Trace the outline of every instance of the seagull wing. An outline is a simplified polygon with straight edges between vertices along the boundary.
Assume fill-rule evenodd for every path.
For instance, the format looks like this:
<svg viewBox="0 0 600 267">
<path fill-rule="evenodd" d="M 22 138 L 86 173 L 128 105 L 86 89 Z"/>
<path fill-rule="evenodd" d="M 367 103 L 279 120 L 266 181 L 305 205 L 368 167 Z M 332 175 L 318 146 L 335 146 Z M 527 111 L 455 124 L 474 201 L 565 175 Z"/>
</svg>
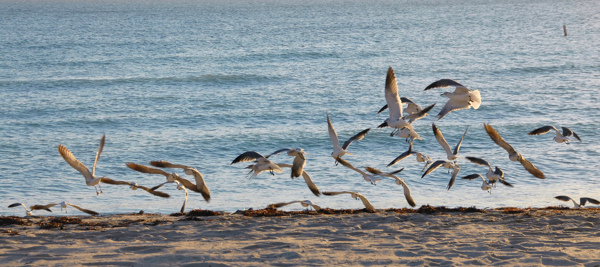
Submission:
<svg viewBox="0 0 600 267">
<path fill-rule="evenodd" d="M 328 114 L 327 115 L 328 129 L 328 133 L 331 141 L 333 145 L 334 149 L 341 149 L 341 147 L 339 141 L 338 136 L 332 124 Z"/>
<path fill-rule="evenodd" d="M 385 98 L 388 106 L 389 112 L 389 117 L 393 119 L 397 119 L 402 118 L 402 111 L 401 102 L 398 93 L 398 88 L 396 79 L 394 73 L 393 68 L 389 67 L 386 78 L 385 89 Z"/>
<path fill-rule="evenodd" d="M 478 165 L 483 166 L 488 166 L 486 167 L 491 168 L 491 165 L 487 161 L 480 158 L 472 157 L 467 156 L 466 159 Z"/>
<path fill-rule="evenodd" d="M 166 193 L 160 191 L 156 191 L 144 186 L 138 185 L 137 187 L 149 193 L 159 197 L 168 198 L 170 197 L 170 195 Z"/>
<path fill-rule="evenodd" d="M 203 176 L 197 169 L 193 168 L 189 168 L 185 169 L 185 171 L 189 176 L 190 172 L 194 177 L 196 183 L 195 187 L 194 185 L 190 183 L 191 187 L 187 187 L 189 188 L 196 192 L 201 193 L 206 202 L 210 202 L 210 191 L 204 180 Z"/>
<path fill-rule="evenodd" d="M 347 149 L 350 144 L 354 141 L 358 141 L 363 139 L 367 134 L 369 132 L 370 128 L 369 128 L 362 131 L 355 135 L 350 138 L 343 144 L 342 149 Z"/>
<path fill-rule="evenodd" d="M 504 149 L 510 154 L 508 155 L 512 154 L 517 153 L 515 149 L 503 139 L 500 135 L 491 125 L 483 123 L 486 131 L 492 140 L 498 145 Z"/>
<path fill-rule="evenodd" d="M 100 141 L 99 147 L 96 155 L 94 163 L 92 169 L 92 176 L 95 176 L 95 172 L 96 166 L 98 162 L 104 146 L 105 140 L 105 135 L 103 135 Z"/>
<path fill-rule="evenodd" d="M 130 185 L 131 187 L 132 183 L 131 182 L 121 181 L 119 181 L 107 178 L 102 178 L 101 177 L 100 182 L 108 184 L 119 185 Z"/>
<path fill-rule="evenodd" d="M 547 133 L 552 130 L 558 131 L 554 126 L 548 125 L 550 126 L 544 126 L 536 129 L 528 133 L 528 135 L 538 135 Z"/>
<path fill-rule="evenodd" d="M 416 205 L 413 198 L 412 198 L 410 190 L 408 186 L 403 179 L 393 175 L 390 176 L 395 179 L 398 185 L 399 183 L 403 188 L 405 198 L 407 202 L 410 206 L 415 207 Z"/>
<path fill-rule="evenodd" d="M 295 149 L 287 148 L 283 148 L 285 149 L 280 149 L 266 156 L 265 157 L 265 158 L 269 158 L 270 156 L 277 155 L 283 152 L 288 152 L 292 150 L 293 150 Z"/>
<path fill-rule="evenodd" d="M 452 175 L 447 187 L 447 190 L 449 190 L 453 185 L 459 172 L 460 172 L 460 167 L 459 165 L 455 165 L 453 169 Z"/>
<path fill-rule="evenodd" d="M 94 177 L 87 167 L 82 163 L 76 159 L 74 155 L 64 146 L 59 144 L 58 149 L 59 152 L 63 158 L 71 167 L 75 169 L 79 172 L 85 177 L 87 183 L 94 179 Z"/>
<path fill-rule="evenodd" d="M 365 196 L 359 193 L 355 193 L 362 202 L 366 209 L 370 212 L 375 212 L 376 210 L 375 208 L 369 201 Z"/>
<path fill-rule="evenodd" d="M 442 108 L 438 114 L 437 116 L 438 120 L 443 118 L 444 116 L 453 111 L 465 109 L 469 108 L 471 105 L 466 101 L 460 101 L 456 99 L 450 98 Z"/>
<path fill-rule="evenodd" d="M 430 110 L 436 105 L 434 104 L 432 104 L 424 109 L 406 116 L 405 117 L 404 119 L 409 120 L 410 123 L 412 123 L 415 121 L 425 117 Z"/>
<path fill-rule="evenodd" d="M 234 159 L 231 164 L 242 162 L 254 161 L 258 159 L 259 158 L 266 158 L 257 152 L 253 151 L 248 151 L 243 153 Z"/>
<path fill-rule="evenodd" d="M 159 161 L 152 161 L 151 160 L 150 165 L 157 167 L 164 168 L 179 168 L 184 169 L 191 168 L 185 165 L 175 164 L 173 164 L 165 160 L 161 160 Z"/>
<path fill-rule="evenodd" d="M 538 169 L 530 162 L 523 157 L 521 155 L 518 159 L 522 166 L 531 174 L 536 177 L 541 179 L 545 179 L 545 174 L 544 176 L 543 172 Z"/>
<path fill-rule="evenodd" d="M 581 142 L 581 140 L 577 134 L 568 128 L 566 127 L 562 127 L 562 132 L 563 130 L 562 135 L 565 136 L 572 136 L 576 138 L 577 140 Z"/>
<path fill-rule="evenodd" d="M 169 175 L 168 173 L 160 169 L 158 169 L 137 164 L 129 162 L 131 163 L 126 163 L 126 165 L 130 168 L 139 172 L 151 174 L 160 174 L 165 176 L 166 177 L 170 176 Z"/>
<path fill-rule="evenodd" d="M 442 133 L 437 127 L 435 124 L 432 124 L 432 127 L 434 135 L 438 142 L 445 151 L 448 159 L 451 159 L 454 154 L 453 154 L 452 150 L 447 142 L 444 137 Z"/>
<path fill-rule="evenodd" d="M 386 166 L 389 167 L 406 158 L 411 155 L 416 154 L 416 152 L 413 152 L 409 149 L 408 151 L 404 152 L 397 157 Z M 412 142 L 411 145 L 412 147 Z"/>
<path fill-rule="evenodd" d="M 87 209 L 85 209 L 73 204 L 67 203 L 67 205 L 71 206 L 85 213 L 92 215 L 98 215 L 98 213 L 94 211 Z"/>
<path fill-rule="evenodd" d="M 559 195 L 561 196 L 555 196 L 556 199 L 567 202 L 572 200 L 574 201 L 571 197 L 563 195 Z"/>
<path fill-rule="evenodd" d="M 166 181 L 168 182 L 165 182 L 151 188 L 149 189 L 152 191 L 154 191 L 159 188 L 163 186 L 168 183 L 174 183 L 172 182 Z"/>
<path fill-rule="evenodd" d="M 183 189 L 185 192 L 185 199 L 181 208 L 180 213 L 184 213 L 188 199 L 188 195 L 189 195 L 187 190 L 184 185 Z"/>
<path fill-rule="evenodd" d="M 302 201 L 292 201 L 290 202 L 284 202 L 271 204 L 267 206 L 267 208 L 271 208 L 275 209 L 281 207 L 295 203 L 298 203 Z"/>
<path fill-rule="evenodd" d="M 431 164 L 431 165 L 425 172 L 422 176 L 421 178 L 423 178 L 428 174 L 432 172 L 439 167 L 446 163 L 448 161 L 442 160 L 438 160 Z"/>
<path fill-rule="evenodd" d="M 580 205 L 583 206 L 588 202 L 593 203 L 591 204 L 599 205 L 600 203 L 600 201 L 597 200 L 592 198 L 581 197 L 580 200 Z"/>
<path fill-rule="evenodd" d="M 303 171 L 302 173 L 303 179 L 304 177 L 305 182 L 313 194 L 318 197 L 319 195 L 320 197 L 320 192 L 317 186 L 312 180 L 311 178 L 306 171 Z"/>
<path fill-rule="evenodd" d="M 468 125 L 460 140 L 457 144 L 454 150 L 454 155 L 458 155 L 460 147 L 461 147 L 463 141 L 466 134 L 468 130 L 469 126 Z"/>
<path fill-rule="evenodd" d="M 293 161 L 293 164 L 291 170 L 291 178 L 301 177 L 299 176 L 302 175 L 304 166 L 306 165 L 306 160 L 304 156 L 296 156 Z"/>
<path fill-rule="evenodd" d="M 476 179 L 480 177 L 483 178 L 483 176 L 481 174 L 477 173 L 475 174 L 473 174 L 462 177 L 461 179 L 465 179 L 472 180 Z"/>
<path fill-rule="evenodd" d="M 441 79 L 427 86 L 424 90 L 424 91 L 435 88 L 446 87 L 450 86 L 459 87 L 464 87 L 463 85 L 453 80 L 449 79 Z"/>
<path fill-rule="evenodd" d="M 347 161 L 341 158 L 337 158 L 338 162 L 344 166 L 362 174 L 363 176 L 367 174 L 366 173 L 359 169 L 354 167 L 354 166 Z"/>
</svg>

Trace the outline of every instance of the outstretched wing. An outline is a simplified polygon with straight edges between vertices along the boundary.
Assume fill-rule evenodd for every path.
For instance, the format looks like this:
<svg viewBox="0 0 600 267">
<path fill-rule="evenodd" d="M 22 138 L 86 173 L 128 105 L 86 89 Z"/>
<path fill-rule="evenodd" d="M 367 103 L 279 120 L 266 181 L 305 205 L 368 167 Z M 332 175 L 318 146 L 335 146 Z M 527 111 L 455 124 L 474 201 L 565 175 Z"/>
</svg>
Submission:
<svg viewBox="0 0 600 267">
<path fill-rule="evenodd" d="M 444 137 L 442 133 L 437 127 L 435 124 L 432 124 L 432 127 L 434 135 L 436 139 L 440 145 L 445 151 L 449 160 L 453 155 L 453 154 L 452 150 L 447 142 Z"/>
<path fill-rule="evenodd" d="M 231 164 L 242 162 L 254 161 L 258 159 L 259 158 L 266 158 L 257 152 L 253 151 L 248 151 L 243 153 L 234 159 Z"/>
<path fill-rule="evenodd" d="M 463 141 L 466 134 L 468 130 L 469 126 L 468 125 L 460 140 L 457 144 L 454 150 L 454 155 L 458 155 L 460 147 L 461 147 Z"/>
<path fill-rule="evenodd" d="M 94 179 L 93 175 L 85 165 L 76 159 L 74 155 L 64 146 L 59 144 L 58 149 L 59 152 L 63 158 L 71 167 L 75 169 L 79 172 L 85 177 L 87 183 Z"/>
<path fill-rule="evenodd" d="M 165 176 L 166 177 L 170 176 L 169 175 L 168 173 L 160 169 L 153 168 L 142 165 L 136 164 L 137 163 L 131 163 L 126 163 L 126 165 L 130 168 L 139 172 L 151 174 L 160 174 Z"/>
<path fill-rule="evenodd" d="M 548 125 L 550 126 L 544 126 L 536 129 L 528 133 L 528 135 L 538 135 L 547 133 L 552 130 L 558 131 L 554 126 Z"/>
<path fill-rule="evenodd" d="M 521 155 L 518 160 L 527 171 L 534 176 L 541 179 L 545 179 L 545 174 L 544 176 L 543 172 L 538 169 L 530 162 L 523 157 Z"/>
<path fill-rule="evenodd" d="M 67 203 L 67 205 L 71 206 L 85 213 L 92 215 L 98 215 L 98 213 L 94 211 L 87 209 L 85 209 L 73 204 Z"/>
<path fill-rule="evenodd" d="M 354 141 L 358 141 L 363 139 L 367 134 L 369 132 L 370 128 L 366 129 L 353 136 L 343 143 L 342 149 L 346 150 L 350 144 Z"/>
<path fill-rule="evenodd" d="M 389 67 L 386 77 L 385 90 L 385 96 L 386 102 L 388 106 L 389 112 L 389 117 L 397 119 L 402 117 L 402 111 L 401 102 L 398 93 L 398 88 L 397 83 L 393 69 Z"/>
<path fill-rule="evenodd" d="M 452 86 L 455 87 L 464 87 L 463 85 L 453 80 L 449 79 L 442 79 L 437 81 L 436 81 L 429 85 L 424 89 L 424 91 L 435 88 L 446 87 Z"/>
<path fill-rule="evenodd" d="M 492 140 L 498 145 L 504 149 L 510 154 L 517 153 L 515 149 L 503 139 L 500 135 L 491 125 L 483 123 L 486 131 Z"/>
</svg>

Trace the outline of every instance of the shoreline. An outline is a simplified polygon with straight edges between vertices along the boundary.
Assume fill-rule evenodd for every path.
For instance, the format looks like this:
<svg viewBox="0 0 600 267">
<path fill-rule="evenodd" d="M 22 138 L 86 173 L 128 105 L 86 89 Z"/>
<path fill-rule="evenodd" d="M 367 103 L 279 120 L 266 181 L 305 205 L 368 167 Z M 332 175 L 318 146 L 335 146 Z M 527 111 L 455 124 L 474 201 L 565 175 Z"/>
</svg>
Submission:
<svg viewBox="0 0 600 267">
<path fill-rule="evenodd" d="M 502 208 L 487 210 L 422 206 L 418 209 L 378 210 L 375 214 L 361 210 L 331 210 L 319 213 L 312 211 L 278 211 L 270 209 L 252 210 L 229 213 L 195 210 L 184 215 L 138 214 L 126 214 L 91 216 L 32 216 L 28 217 L 0 216 L 0 262 L 1 266 L 44 265 L 113 265 L 126 266 L 203 265 L 207 266 L 258 265 L 495 265 L 600 266 L 600 208 L 577 209 L 562 207 L 534 208 Z M 30 225 L 11 224 L 4 225 L 8 218 L 24 221 Z"/>
</svg>

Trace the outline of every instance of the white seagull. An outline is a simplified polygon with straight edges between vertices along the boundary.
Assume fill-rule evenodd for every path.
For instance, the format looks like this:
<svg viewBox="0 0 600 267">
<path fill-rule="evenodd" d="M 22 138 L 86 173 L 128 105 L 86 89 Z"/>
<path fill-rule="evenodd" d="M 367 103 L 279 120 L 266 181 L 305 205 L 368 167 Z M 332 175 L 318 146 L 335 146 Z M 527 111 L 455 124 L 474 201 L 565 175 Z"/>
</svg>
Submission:
<svg viewBox="0 0 600 267">
<path fill-rule="evenodd" d="M 377 185 L 375 184 L 382 180 L 383 179 L 367 173 L 355 167 L 347 161 L 343 159 L 339 158 L 341 159 L 338 159 L 339 163 L 346 167 L 351 169 L 359 173 L 363 176 L 363 179 L 369 182 L 373 185 Z"/>
<path fill-rule="evenodd" d="M 568 128 L 566 127 L 562 127 L 562 135 L 555 126 L 549 125 L 548 126 L 544 126 L 534 130 L 528 133 L 528 135 L 539 135 L 547 133 L 551 131 L 552 130 L 554 130 L 556 134 L 553 140 L 558 143 L 563 143 L 570 144 L 571 139 L 570 138 L 570 137 L 574 137 L 576 139 L 580 142 L 581 142 L 581 140 L 579 136 L 574 132 Z"/>
<path fill-rule="evenodd" d="M 328 133 L 331 141 L 333 145 L 333 151 L 331 154 L 334 159 L 336 159 L 336 166 L 338 162 L 337 159 L 347 154 L 350 155 L 354 155 L 347 151 L 348 147 L 354 141 L 358 141 L 363 139 L 366 135 L 369 132 L 370 128 L 364 130 L 355 135 L 350 138 L 341 146 L 339 141 L 338 136 L 332 124 L 328 114 L 327 115 L 328 129 Z"/>
<path fill-rule="evenodd" d="M 321 210 L 321 207 L 313 203 L 312 201 L 308 200 L 302 200 L 300 201 L 296 201 L 277 203 L 271 204 L 266 207 L 269 209 L 277 209 L 277 208 L 292 204 L 296 203 L 300 203 L 303 207 L 311 207 L 317 211 Z"/>
<path fill-rule="evenodd" d="M 471 108 L 478 109 L 481 104 L 481 96 L 479 90 L 470 90 L 461 84 L 457 82 L 450 79 L 441 79 L 431 84 L 424 89 L 425 91 L 430 89 L 450 86 L 455 87 L 454 92 L 445 92 L 441 95 L 449 98 L 449 99 L 444 106 L 437 116 L 439 120 L 452 111 Z"/>
<path fill-rule="evenodd" d="M 592 198 L 582 197 L 580 199 L 580 203 L 577 203 L 575 200 L 568 196 L 562 195 L 560 196 L 556 196 L 555 198 L 562 201 L 569 202 L 567 201 L 572 201 L 574 205 L 574 207 L 579 208 L 584 207 L 587 202 L 589 202 L 596 205 L 600 205 L 600 201 L 597 200 Z"/>
<path fill-rule="evenodd" d="M 84 177 L 88 186 L 94 186 L 98 195 L 103 192 L 100 186 L 101 179 L 104 177 L 96 177 L 95 172 L 96 166 L 100 157 L 105 141 L 105 135 L 103 135 L 100 142 L 91 173 L 85 165 L 75 158 L 75 156 L 64 146 L 62 144 L 58 146 L 58 150 L 60 154 L 67 163 L 73 168 L 82 174 Z M 100 190 L 98 193 L 98 188 L 100 188 Z"/>
<path fill-rule="evenodd" d="M 157 167 L 164 168 L 178 168 L 183 169 L 186 174 L 194 177 L 196 184 L 195 184 L 188 180 L 180 177 L 179 182 L 188 189 L 201 194 L 207 203 L 210 201 L 210 190 L 206 184 L 202 174 L 195 168 L 184 165 L 177 164 L 173 164 L 167 161 L 162 160 L 158 161 L 151 161 L 150 165 Z"/>
<path fill-rule="evenodd" d="M 451 161 L 443 160 L 438 160 L 433 163 L 425 172 L 422 176 L 421 178 L 424 178 L 425 176 L 433 171 L 439 167 L 443 167 L 449 169 L 453 169 L 451 179 L 448 184 L 447 189 L 448 190 L 452 187 L 458 174 L 460 171 L 460 166 L 457 164 Z"/>
<path fill-rule="evenodd" d="M 349 194 L 355 199 L 360 199 L 364 205 L 367 211 L 372 212 L 376 212 L 376 210 L 374 206 L 370 203 L 366 197 L 358 192 L 348 191 L 341 191 L 337 192 L 322 192 L 324 195 L 333 196 L 341 194 Z"/>
<path fill-rule="evenodd" d="M 486 173 L 486 177 L 493 186 L 495 187 L 497 181 L 499 181 L 503 184 L 510 187 L 513 187 L 510 183 L 506 182 L 504 178 L 504 173 L 500 168 L 496 166 L 494 170 L 492 167 L 490 163 L 480 158 L 472 157 L 466 157 L 466 159 L 478 165 L 483 166 L 487 166 L 488 168 L 488 172 Z"/>
<path fill-rule="evenodd" d="M 490 125 L 484 123 L 485 130 L 493 141 L 498 145 L 507 151 L 509 155 L 509 159 L 512 161 L 517 161 L 521 163 L 521 164 L 529 173 L 538 178 L 542 179 L 546 178 L 543 172 L 536 168 L 532 163 L 527 160 L 502 138 L 496 130 Z"/>
<path fill-rule="evenodd" d="M 43 205 L 35 205 L 28 207 L 25 204 L 21 203 L 14 203 L 10 205 L 9 204 L 8 208 L 19 207 L 17 206 L 22 206 L 24 207 L 26 212 L 26 216 L 30 216 L 33 215 L 33 211 L 36 210 L 45 210 L 49 212 L 52 212 L 49 208 Z"/>
<path fill-rule="evenodd" d="M 248 151 L 243 153 L 234 159 L 231 164 L 242 162 L 246 162 L 255 161 L 256 163 L 245 167 L 252 170 L 248 173 L 250 178 L 254 178 L 262 172 L 265 171 L 269 171 L 274 176 L 274 172 L 281 173 L 283 172 L 279 166 L 268 159 L 272 154 L 265 157 L 257 152 L 253 151 Z"/>
<path fill-rule="evenodd" d="M 305 149 L 299 148 L 294 149 L 292 148 L 284 148 L 286 149 L 281 149 L 274 152 L 270 155 L 269 156 L 275 155 L 279 154 L 283 152 L 287 152 L 287 155 L 290 156 L 294 157 L 293 166 L 292 164 L 291 171 L 291 178 L 295 178 L 299 177 L 303 173 L 303 169 L 306 164 L 306 159 L 305 155 L 309 155 L 303 150 Z"/>
<path fill-rule="evenodd" d="M 429 112 L 433 108 L 434 104 L 424 109 L 419 112 L 415 113 L 405 116 L 403 116 L 402 104 L 400 98 L 398 94 L 398 87 L 396 79 L 394 73 L 393 69 L 389 67 L 386 78 L 385 89 L 385 97 L 389 111 L 389 117 L 377 128 L 390 127 L 395 129 L 390 135 L 391 136 L 395 135 L 397 130 L 398 131 L 403 128 L 412 128 L 412 126 L 409 120 L 423 117 L 425 113 Z"/>
<path fill-rule="evenodd" d="M 85 213 L 92 215 L 98 215 L 98 213 L 94 211 L 82 208 L 76 205 L 68 203 L 64 201 L 63 202 L 57 203 L 53 203 L 45 205 L 36 205 L 31 207 L 33 211 L 33 209 L 43 209 L 49 211 L 50 211 L 49 208 L 53 207 L 58 205 L 61 206 L 61 210 L 65 208 L 65 213 L 68 206 L 71 206 Z M 26 206 L 21 203 L 15 203 L 8 207 L 12 207 L 20 205 Z"/>
<path fill-rule="evenodd" d="M 481 174 L 477 173 L 475 174 L 473 174 L 462 177 L 462 179 L 466 179 L 471 180 L 479 178 L 481 178 L 483 182 L 482 181 L 481 189 L 491 194 L 492 184 L 484 178 Z"/>
<path fill-rule="evenodd" d="M 451 161 L 455 161 L 459 158 L 458 155 L 459 150 L 469 127 L 467 125 L 467 127 L 460 140 L 455 147 L 453 152 L 452 150 L 447 142 L 444 138 L 443 134 L 442 133 L 437 127 L 434 123 L 432 126 L 433 132 L 438 142 L 442 147 L 445 151 L 447 155 L 447 159 Z"/>
<path fill-rule="evenodd" d="M 400 185 L 403 187 L 404 195 L 406 199 L 406 200 L 410 206 L 415 207 L 416 205 L 411 195 L 410 189 L 403 179 L 400 178 L 394 175 L 405 169 L 403 168 L 396 171 L 386 173 L 379 170 L 375 168 L 369 167 L 364 168 L 369 172 L 373 174 L 379 175 L 385 177 L 391 178 L 395 180 L 396 184 Z"/>
</svg>

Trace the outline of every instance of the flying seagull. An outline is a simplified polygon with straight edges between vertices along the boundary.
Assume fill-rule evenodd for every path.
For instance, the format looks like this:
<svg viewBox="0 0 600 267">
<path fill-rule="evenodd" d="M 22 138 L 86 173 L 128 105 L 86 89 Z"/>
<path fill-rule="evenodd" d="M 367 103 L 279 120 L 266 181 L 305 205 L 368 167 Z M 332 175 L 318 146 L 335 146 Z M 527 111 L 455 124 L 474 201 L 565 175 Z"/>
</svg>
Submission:
<svg viewBox="0 0 600 267">
<path fill-rule="evenodd" d="M 382 180 L 383 179 L 367 173 L 355 167 L 347 161 L 341 158 L 337 160 L 342 164 L 342 165 L 355 171 L 359 173 L 363 176 L 363 179 L 369 182 L 373 185 L 377 185 L 375 184 Z"/>
<path fill-rule="evenodd" d="M 537 178 L 544 179 L 545 175 L 530 162 L 527 160 L 520 154 L 509 144 L 508 144 L 492 126 L 484 123 L 485 130 L 493 141 L 498 145 L 507 151 L 509 155 L 509 159 L 512 161 L 516 161 L 520 162 L 527 171 Z"/>
<path fill-rule="evenodd" d="M 370 128 L 366 129 L 351 137 L 341 146 L 339 141 L 338 136 L 332 124 L 328 114 L 327 115 L 328 129 L 328 133 L 331 141 L 333 145 L 333 151 L 331 154 L 334 159 L 336 159 L 336 166 L 338 163 L 337 159 L 340 158 L 346 154 L 353 155 L 347 151 L 348 146 L 354 141 L 358 141 L 363 139 L 366 135 L 369 132 Z"/>
<path fill-rule="evenodd" d="M 49 207 L 50 208 L 58 205 L 61 206 L 61 210 L 64 209 L 66 210 L 68 206 L 71 206 L 85 213 L 92 215 L 98 215 L 98 213 L 94 211 L 82 208 L 76 205 L 68 203 L 64 201 L 63 202 L 57 203 L 53 203 L 45 205 L 36 205 L 31 207 L 32 210 L 37 210 L 41 209 L 45 210 L 50 211 Z M 8 206 L 10 207 L 14 207 L 20 205 L 26 206 L 21 203 L 15 203 Z"/>
<path fill-rule="evenodd" d="M 579 208 L 583 207 L 588 202 L 589 202 L 596 205 L 600 205 L 600 201 L 597 200 L 592 198 L 582 197 L 580 199 L 580 203 L 577 203 L 575 200 L 568 196 L 562 195 L 560 196 L 556 196 L 555 198 L 562 201 L 568 202 L 569 200 L 573 202 L 574 206 L 574 207 Z"/>
<path fill-rule="evenodd" d="M 478 109 L 481 104 L 481 96 L 479 90 L 470 90 L 461 84 L 457 82 L 450 79 L 441 79 L 429 85 L 424 89 L 425 91 L 430 89 L 450 86 L 455 87 L 454 92 L 445 92 L 441 95 L 449 98 L 449 99 L 444 106 L 437 116 L 439 120 L 452 111 L 471 108 Z"/>
<path fill-rule="evenodd" d="M 274 176 L 274 172 L 281 173 L 283 172 L 279 166 L 268 159 L 272 154 L 265 157 L 257 152 L 253 151 L 248 151 L 243 153 L 234 159 L 231 164 L 242 162 L 246 162 L 255 161 L 256 163 L 245 167 L 252 170 L 248 173 L 250 178 L 254 178 L 262 172 L 265 171 L 269 171 Z"/>
<path fill-rule="evenodd" d="M 486 178 L 489 180 L 490 184 L 494 185 L 495 186 L 497 181 L 498 181 L 507 186 L 512 187 L 513 187 L 511 183 L 506 182 L 504 178 L 504 173 L 500 168 L 496 166 L 494 170 L 492 167 L 490 163 L 480 158 L 472 157 L 466 157 L 466 159 L 478 165 L 482 166 L 486 166 L 488 167 L 488 171 L 486 174 Z"/>
<path fill-rule="evenodd" d="M 395 135 L 401 138 L 405 138 L 406 140 L 404 141 L 408 142 L 411 142 L 416 139 L 421 140 L 423 140 L 422 139 L 418 133 L 412 128 L 401 128 Z"/>
<path fill-rule="evenodd" d="M 528 135 L 539 135 L 547 133 L 551 131 L 552 130 L 554 130 L 556 134 L 553 140 L 558 143 L 563 143 L 570 144 L 571 138 L 570 140 L 570 136 L 575 138 L 580 142 L 582 141 L 581 140 L 579 136 L 574 132 L 568 128 L 566 127 L 562 127 L 562 135 L 555 126 L 550 125 L 548 126 L 544 126 L 534 130 L 528 133 Z"/>
<path fill-rule="evenodd" d="M 403 179 L 400 178 L 394 175 L 402 171 L 404 168 L 401 169 L 393 172 L 388 172 L 386 173 L 379 170 L 375 168 L 369 167 L 364 168 L 369 172 L 373 174 L 394 179 L 397 184 L 402 186 L 406 200 L 410 206 L 415 207 L 416 205 L 411 195 L 410 189 Z"/>
<path fill-rule="evenodd" d="M 372 212 L 376 212 L 376 211 L 375 207 L 371 204 L 365 196 L 357 192 L 349 191 L 340 191 L 338 192 L 321 192 L 325 195 L 329 196 L 333 196 L 341 194 L 349 194 L 353 197 L 351 198 L 359 199 L 361 200 L 365 207 L 367 211 Z"/>
<path fill-rule="evenodd" d="M 49 208 L 43 205 L 35 205 L 28 207 L 25 204 L 21 203 L 14 203 L 10 205 L 9 204 L 8 208 L 19 207 L 17 206 L 22 206 L 24 207 L 26 212 L 26 216 L 30 216 L 33 215 L 33 211 L 36 210 L 45 210 L 49 212 L 52 212 Z"/>
<path fill-rule="evenodd" d="M 184 165 L 177 164 L 173 164 L 167 161 L 162 160 L 158 161 L 151 161 L 150 165 L 157 167 L 164 168 L 178 168 L 183 169 L 186 174 L 194 177 L 196 184 L 195 184 L 188 180 L 180 177 L 177 180 L 187 188 L 202 195 L 206 202 L 210 202 L 210 190 L 206 184 L 202 174 L 195 168 Z"/>
<path fill-rule="evenodd" d="M 400 98 L 398 94 L 398 88 L 396 79 L 394 73 L 393 69 L 389 67 L 386 78 L 385 89 L 385 97 L 389 111 L 389 117 L 377 128 L 390 127 L 395 129 L 390 135 L 391 136 L 395 135 L 397 131 L 403 128 L 412 128 L 412 126 L 409 120 L 423 117 L 425 113 L 429 112 L 433 108 L 434 104 L 418 112 L 405 116 L 403 116 L 403 112 Z"/>
<path fill-rule="evenodd" d="M 169 198 L 170 196 L 169 194 L 159 191 L 151 190 L 153 189 L 144 186 L 138 185 L 138 184 L 134 182 L 118 181 L 107 178 L 102 178 L 100 182 L 109 184 L 118 185 L 129 185 L 132 190 L 142 189 L 143 190 L 153 195 L 165 198 Z"/>
<path fill-rule="evenodd" d="M 91 173 L 85 165 L 75 158 L 71 151 L 70 151 L 64 146 L 62 144 L 58 146 L 58 150 L 60 154 L 67 163 L 73 168 L 82 174 L 84 177 L 88 186 L 94 186 L 96 190 L 98 196 L 102 191 L 100 184 L 102 177 L 96 177 L 95 172 L 96 166 L 100 157 L 105 141 L 105 135 L 103 135 L 100 142 Z M 100 188 L 100 190 L 98 193 L 98 188 Z"/>
<path fill-rule="evenodd" d="M 275 209 L 288 205 L 296 203 L 300 203 L 303 207 L 312 207 L 317 211 L 321 210 L 321 207 L 313 203 L 312 201 L 308 200 L 303 200 L 299 201 L 295 201 L 278 203 L 271 204 L 266 207 L 268 208 Z"/>
<path fill-rule="evenodd" d="M 274 152 L 270 155 L 269 156 L 280 154 L 280 153 L 285 152 L 290 156 L 294 157 L 294 159 L 293 164 L 291 168 L 291 178 L 295 178 L 299 177 L 303 173 L 303 169 L 306 164 L 306 159 L 305 155 L 309 155 L 301 148 L 284 148 L 286 149 L 281 149 Z"/>
<path fill-rule="evenodd" d="M 407 107 L 403 109 L 403 115 L 404 113 L 408 115 L 412 114 L 417 113 L 423 110 L 420 106 L 410 99 L 405 97 L 400 97 L 401 103 L 401 105 L 407 104 Z M 388 105 L 386 104 L 376 113 L 378 114 L 382 112 L 388 108 Z M 423 117 L 420 117 L 418 118 L 414 118 L 409 121 L 411 123 Z M 423 116 L 424 117 L 428 114 L 424 113 Z"/>
<path fill-rule="evenodd" d="M 455 161 L 459 158 L 458 155 L 459 150 L 469 127 L 467 125 L 467 127 L 460 140 L 455 147 L 453 152 L 452 150 L 447 142 L 444 138 L 443 134 L 442 133 L 437 127 L 434 123 L 432 126 L 433 132 L 438 142 L 442 147 L 445 151 L 447 155 L 447 159 L 451 161 Z"/>
<path fill-rule="evenodd" d="M 436 169 L 440 167 L 442 167 L 453 170 L 451 178 L 447 187 L 448 191 L 453 185 L 457 176 L 460 171 L 460 166 L 457 164 L 451 161 L 442 160 L 438 160 L 431 164 L 431 165 L 425 172 L 422 176 L 421 178 L 423 178 L 428 174 L 432 172 Z"/>
<path fill-rule="evenodd" d="M 482 181 L 481 189 L 485 191 L 488 191 L 491 195 L 492 183 L 488 181 L 480 174 L 478 173 L 475 174 L 473 174 L 462 177 L 462 179 L 466 179 L 471 180 L 479 178 L 481 178 L 483 182 Z"/>
</svg>

